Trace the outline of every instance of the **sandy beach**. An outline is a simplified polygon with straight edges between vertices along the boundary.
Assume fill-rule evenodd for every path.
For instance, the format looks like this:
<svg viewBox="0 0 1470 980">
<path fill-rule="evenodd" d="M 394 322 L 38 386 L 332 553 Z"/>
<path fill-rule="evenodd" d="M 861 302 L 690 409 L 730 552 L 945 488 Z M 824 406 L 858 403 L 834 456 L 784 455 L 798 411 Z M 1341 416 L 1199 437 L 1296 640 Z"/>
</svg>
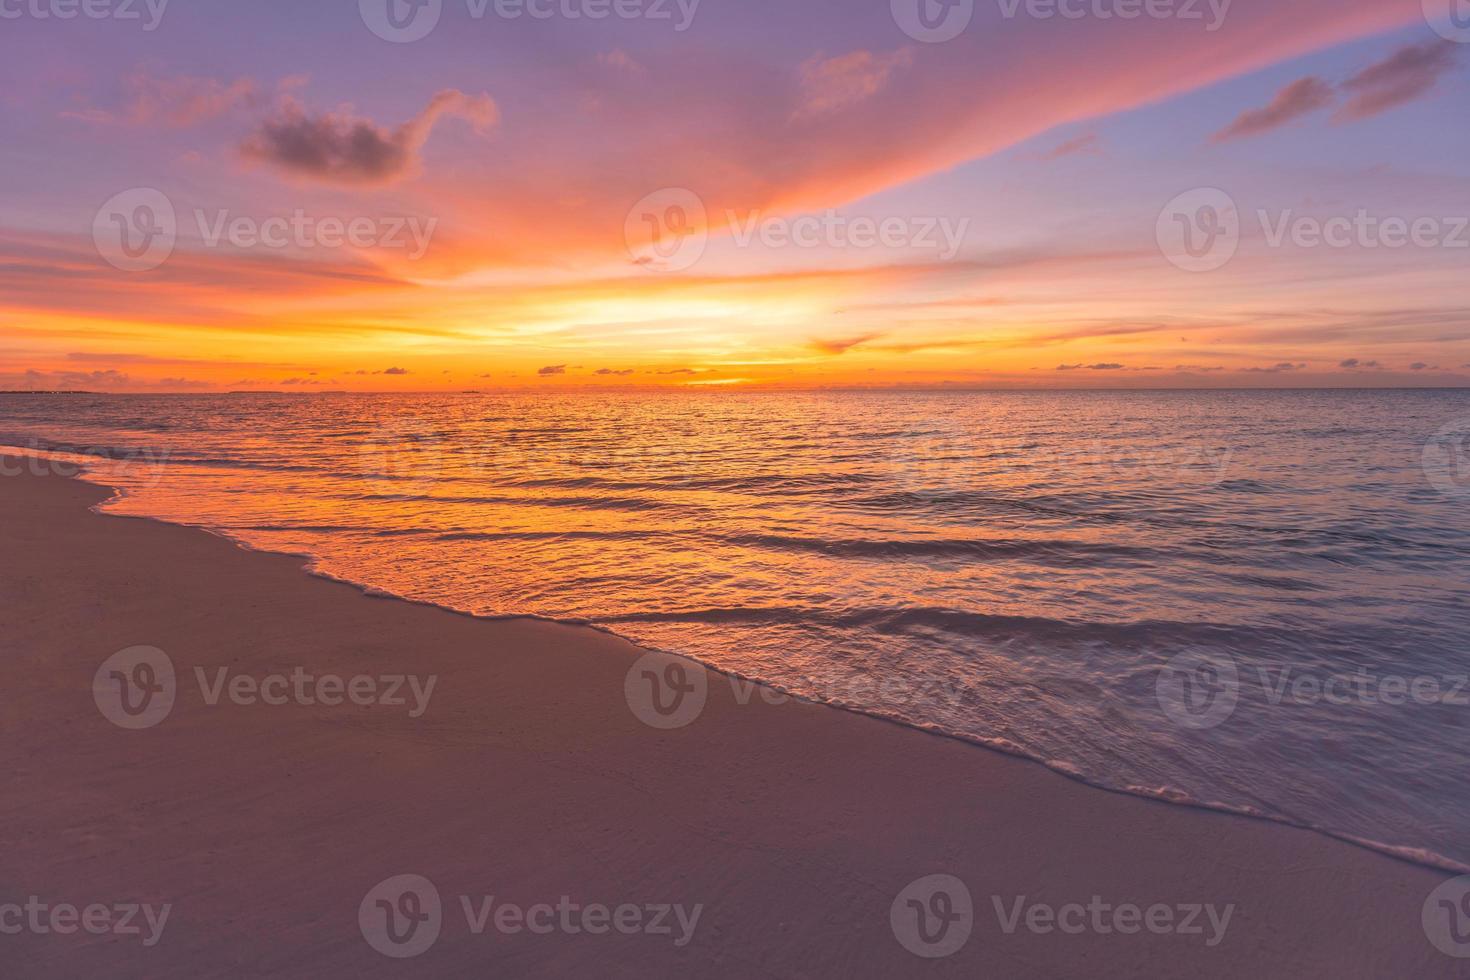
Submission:
<svg viewBox="0 0 1470 980">
<path fill-rule="evenodd" d="M 0 571 L 7 681 L 0 755 L 10 779 L 0 807 L 0 904 L 42 904 L 35 927 L 0 936 L 0 976 L 23 977 L 699 977 L 1112 976 L 1424 978 L 1470 976 L 1470 962 L 1437 951 L 1420 922 L 1429 894 L 1449 876 L 1308 831 L 1098 790 L 1017 758 L 824 706 L 785 702 L 708 672 L 701 706 L 654 694 L 657 681 L 692 683 L 695 674 L 601 631 L 532 620 L 486 620 L 372 595 L 304 573 L 300 558 L 249 552 L 205 531 L 89 512 L 109 491 L 80 481 L 21 473 L 0 480 L 0 519 L 11 558 Z M 107 702 L 115 677 L 160 684 L 159 653 L 176 675 L 171 705 Z M 372 932 L 391 915 L 424 927 L 404 943 Z M 88 930 L 57 908 L 101 906 Z"/>
</svg>

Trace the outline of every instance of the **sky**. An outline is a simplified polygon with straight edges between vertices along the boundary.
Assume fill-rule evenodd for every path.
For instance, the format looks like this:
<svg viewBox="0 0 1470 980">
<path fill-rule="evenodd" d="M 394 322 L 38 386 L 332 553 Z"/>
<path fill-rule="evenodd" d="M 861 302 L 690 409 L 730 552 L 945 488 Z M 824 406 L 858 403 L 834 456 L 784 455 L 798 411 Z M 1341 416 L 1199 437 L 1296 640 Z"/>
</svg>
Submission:
<svg viewBox="0 0 1470 980">
<path fill-rule="evenodd" d="M 1470 0 L 524 0 L 0 0 L 0 387 L 114 391 L 566 389 L 592 387 L 1148 387 L 1470 385 L 1470 52 Z"/>
</svg>

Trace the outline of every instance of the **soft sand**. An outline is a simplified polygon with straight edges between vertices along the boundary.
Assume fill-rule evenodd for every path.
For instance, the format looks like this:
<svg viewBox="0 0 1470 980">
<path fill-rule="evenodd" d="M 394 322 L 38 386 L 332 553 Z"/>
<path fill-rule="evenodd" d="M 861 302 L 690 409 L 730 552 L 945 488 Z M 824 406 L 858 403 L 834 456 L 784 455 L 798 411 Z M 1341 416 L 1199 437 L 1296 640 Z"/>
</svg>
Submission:
<svg viewBox="0 0 1470 980">
<path fill-rule="evenodd" d="M 203 531 L 87 513 L 106 491 L 53 476 L 0 478 L 0 517 L 8 558 L 0 572 L 5 680 L 0 749 L 7 780 L 0 806 L 0 903 L 36 896 L 53 903 L 173 902 L 160 943 L 148 950 L 137 937 L 0 934 L 0 977 L 771 977 L 1470 977 L 1470 963 L 1436 952 L 1420 927 L 1424 898 L 1446 876 L 1301 830 L 1099 791 L 1016 758 L 821 706 L 738 701 L 715 674 L 704 713 L 689 727 L 663 732 L 639 723 L 624 699 L 624 677 L 641 650 L 593 630 L 525 620 L 485 621 L 383 598 L 302 574 L 300 559 L 247 552 Z M 205 705 L 191 668 L 228 666 L 238 673 L 438 674 L 428 712 L 414 720 L 401 708 Z M 704 903 L 694 938 L 680 950 L 668 935 L 469 934 L 458 895 L 517 902 Z M 1204 936 L 1002 933 L 990 896 L 1041 902 L 1235 903 L 1224 942 L 1207 949 Z M 92 698 L 92 673 L 113 652 L 141 643 L 166 650 L 179 670 L 179 698 L 169 718 L 149 730 L 125 731 L 104 720 Z M 419 958 L 392 960 L 370 949 L 358 929 L 358 904 L 376 882 L 406 872 L 432 879 L 446 903 L 439 941 Z M 975 897 L 975 931 L 962 950 L 946 959 L 922 960 L 898 945 L 888 920 L 892 899 L 910 881 L 936 872 L 959 876 Z"/>
</svg>

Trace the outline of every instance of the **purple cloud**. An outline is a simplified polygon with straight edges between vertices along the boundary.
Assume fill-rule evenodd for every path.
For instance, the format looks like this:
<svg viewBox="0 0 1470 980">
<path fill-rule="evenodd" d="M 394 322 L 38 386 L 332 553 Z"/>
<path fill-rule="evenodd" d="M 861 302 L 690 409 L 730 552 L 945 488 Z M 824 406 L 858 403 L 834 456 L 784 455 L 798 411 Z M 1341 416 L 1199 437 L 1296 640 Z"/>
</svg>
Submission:
<svg viewBox="0 0 1470 980">
<path fill-rule="evenodd" d="M 1338 122 L 1366 119 L 1418 98 L 1431 91 L 1440 78 L 1455 64 L 1458 48 L 1449 42 L 1433 41 L 1423 44 L 1404 47 L 1386 59 L 1363 70 L 1343 83 L 1342 88 L 1354 96 L 1333 118 Z"/>
<path fill-rule="evenodd" d="M 1330 105 L 1334 100 L 1335 96 L 1331 85 L 1317 77 L 1307 77 L 1292 83 L 1279 91 L 1271 103 L 1265 107 L 1244 112 L 1229 125 L 1212 136 L 1210 141 L 1218 143 L 1240 138 L 1255 136 L 1277 129 L 1297 119 Z"/>
<path fill-rule="evenodd" d="M 289 173 L 324 182 L 342 184 L 389 184 L 418 171 L 420 151 L 435 123 L 444 115 L 455 115 L 470 121 L 478 132 L 484 133 L 499 121 L 498 106 L 487 93 L 471 97 L 453 88 L 437 92 L 426 108 L 412 120 L 391 130 L 347 112 L 312 115 L 292 97 L 284 99 L 275 118 L 267 119 L 241 148 L 247 157 L 264 161 Z"/>
</svg>

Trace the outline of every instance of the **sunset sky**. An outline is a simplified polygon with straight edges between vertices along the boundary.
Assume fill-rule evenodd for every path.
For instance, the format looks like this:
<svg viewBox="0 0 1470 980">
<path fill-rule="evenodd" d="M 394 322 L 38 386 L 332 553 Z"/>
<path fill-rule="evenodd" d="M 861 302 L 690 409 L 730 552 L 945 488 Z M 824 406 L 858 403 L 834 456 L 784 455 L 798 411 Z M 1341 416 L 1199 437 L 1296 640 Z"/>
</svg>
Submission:
<svg viewBox="0 0 1470 980">
<path fill-rule="evenodd" d="M 370 30 L 373 2 L 138 1 L 139 19 L 37 17 L 48 0 L 3 0 L 0 66 L 0 388 L 56 387 L 114 391 L 548 389 L 578 386 L 1009 386 L 1462 385 L 1470 383 L 1470 47 L 1431 27 L 1420 0 L 1204 0 L 1198 18 L 1036 17 L 1007 0 L 977 0 L 969 24 L 949 41 L 923 41 L 904 31 L 903 0 L 640 0 L 663 16 L 508 18 L 450 0 L 422 39 L 389 41 Z M 1176 198 L 1197 218 L 1200 187 L 1225 192 L 1241 228 L 1237 252 L 1194 272 L 1166 244 Z M 1357 216 L 1421 226 L 1423 240 L 1390 246 L 1385 235 L 1331 245 L 1272 230 Z M 150 218 L 174 240 L 167 254 L 133 259 L 105 237 Z"/>
</svg>

